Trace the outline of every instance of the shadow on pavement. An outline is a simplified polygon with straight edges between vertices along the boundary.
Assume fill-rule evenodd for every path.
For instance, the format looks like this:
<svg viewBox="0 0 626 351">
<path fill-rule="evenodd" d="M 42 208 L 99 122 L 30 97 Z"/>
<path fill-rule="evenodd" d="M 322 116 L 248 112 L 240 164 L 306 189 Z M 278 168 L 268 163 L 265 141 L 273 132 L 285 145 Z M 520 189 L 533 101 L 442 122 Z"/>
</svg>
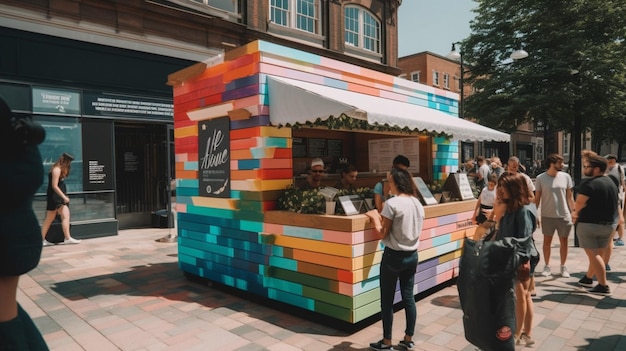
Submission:
<svg viewBox="0 0 626 351">
<path fill-rule="evenodd" d="M 132 266 L 129 271 L 55 283 L 50 288 L 67 299 L 75 301 L 108 295 L 143 296 L 159 297 L 166 300 L 190 302 L 206 307 L 225 316 L 237 313 L 245 313 L 253 317 L 279 326 L 292 331 L 337 336 L 352 334 L 378 321 L 380 317 L 377 315 L 353 325 L 349 323 L 283 303 L 265 298 L 230 287 L 210 282 L 202 278 L 191 276 L 186 278 L 176 262 Z M 319 324 L 320 328 L 311 328 L 311 324 L 299 323 L 298 319 Z"/>
</svg>

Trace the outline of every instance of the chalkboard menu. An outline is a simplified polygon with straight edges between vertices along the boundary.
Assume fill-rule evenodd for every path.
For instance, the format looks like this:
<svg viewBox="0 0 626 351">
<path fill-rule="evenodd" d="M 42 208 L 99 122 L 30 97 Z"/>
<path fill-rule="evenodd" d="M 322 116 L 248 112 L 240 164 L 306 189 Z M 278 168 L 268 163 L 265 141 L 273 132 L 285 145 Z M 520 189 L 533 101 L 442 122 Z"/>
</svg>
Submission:
<svg viewBox="0 0 626 351">
<path fill-rule="evenodd" d="M 326 151 L 327 153 L 326 144 L 327 139 L 315 138 L 308 138 L 307 140 L 308 152 L 308 157 L 317 158 L 321 158 L 327 156 Z"/>
<path fill-rule="evenodd" d="M 340 157 L 344 156 L 343 153 L 343 141 L 339 139 L 329 139 L 328 141 L 327 139 L 328 151 L 328 156 L 336 157 Z"/>
<path fill-rule="evenodd" d="M 438 202 L 433 196 L 430 190 L 421 177 L 413 177 L 414 183 L 416 184 L 420 201 L 423 205 L 428 205 L 437 204 Z"/>
<path fill-rule="evenodd" d="M 451 200 L 462 200 L 475 199 L 466 173 L 453 173 L 448 176 L 445 182 L 443 188 L 444 191 L 450 191 Z"/>
<path fill-rule="evenodd" d="M 307 157 L 307 149 L 306 140 L 303 138 L 296 137 L 292 138 L 292 149 L 293 157 L 296 158 L 302 158 Z"/>
</svg>

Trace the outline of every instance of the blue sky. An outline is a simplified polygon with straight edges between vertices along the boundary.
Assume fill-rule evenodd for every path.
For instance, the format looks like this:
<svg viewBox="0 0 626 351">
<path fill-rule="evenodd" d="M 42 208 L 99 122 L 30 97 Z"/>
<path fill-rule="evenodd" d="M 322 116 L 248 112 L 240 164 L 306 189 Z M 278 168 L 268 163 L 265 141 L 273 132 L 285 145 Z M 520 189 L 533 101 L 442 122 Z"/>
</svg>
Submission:
<svg viewBox="0 0 626 351">
<path fill-rule="evenodd" d="M 444 56 L 450 52 L 452 42 L 460 41 L 470 35 L 469 22 L 475 17 L 475 13 L 470 11 L 478 5 L 472 0 L 404 0 L 399 8 L 398 18 L 399 34 L 399 53 L 400 57 L 424 51 L 429 51 Z"/>
</svg>

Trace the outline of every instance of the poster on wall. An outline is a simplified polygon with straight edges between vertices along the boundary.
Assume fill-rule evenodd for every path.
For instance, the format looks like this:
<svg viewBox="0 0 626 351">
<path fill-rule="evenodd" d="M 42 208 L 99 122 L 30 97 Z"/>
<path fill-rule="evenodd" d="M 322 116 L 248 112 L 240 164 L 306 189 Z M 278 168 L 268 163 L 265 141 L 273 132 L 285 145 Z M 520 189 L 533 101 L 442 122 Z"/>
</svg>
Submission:
<svg viewBox="0 0 626 351">
<path fill-rule="evenodd" d="M 404 155 L 409 159 L 410 163 L 409 172 L 419 172 L 419 138 L 400 138 L 378 139 L 369 140 L 368 150 L 369 152 L 369 165 L 370 171 L 381 171 L 385 172 L 392 168 L 393 160 L 397 155 Z"/>
<path fill-rule="evenodd" d="M 219 117 L 219 118 L 198 122 L 198 148 L 199 156 L 198 160 L 199 178 L 199 192 L 200 196 L 225 198 L 230 196 L 230 162 L 229 158 L 230 146 L 230 122 L 228 117 Z"/>
<path fill-rule="evenodd" d="M 113 132 L 113 124 L 109 121 L 99 121 L 85 119 L 82 123 L 82 129 L 83 141 L 82 145 L 83 151 L 83 190 L 88 191 L 113 190 L 113 153 L 112 148 Z"/>
</svg>

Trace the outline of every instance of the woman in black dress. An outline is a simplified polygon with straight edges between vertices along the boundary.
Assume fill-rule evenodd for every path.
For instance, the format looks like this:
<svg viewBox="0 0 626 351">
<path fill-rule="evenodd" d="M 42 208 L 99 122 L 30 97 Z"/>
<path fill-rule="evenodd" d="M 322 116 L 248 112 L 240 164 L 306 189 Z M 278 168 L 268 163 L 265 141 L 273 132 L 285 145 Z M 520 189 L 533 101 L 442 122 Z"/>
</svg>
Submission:
<svg viewBox="0 0 626 351">
<path fill-rule="evenodd" d="M 69 205 L 70 199 L 66 194 L 67 190 L 64 180 L 69 175 L 70 169 L 70 164 L 74 157 L 67 153 L 63 153 L 59 159 L 54 163 L 48 175 L 46 217 L 41 227 L 43 242 L 43 246 L 53 245 L 45 239 L 51 224 L 57 215 L 61 216 L 61 221 L 64 238 L 64 244 L 77 244 L 82 241 L 71 237 L 70 232 L 70 214 Z"/>
</svg>

